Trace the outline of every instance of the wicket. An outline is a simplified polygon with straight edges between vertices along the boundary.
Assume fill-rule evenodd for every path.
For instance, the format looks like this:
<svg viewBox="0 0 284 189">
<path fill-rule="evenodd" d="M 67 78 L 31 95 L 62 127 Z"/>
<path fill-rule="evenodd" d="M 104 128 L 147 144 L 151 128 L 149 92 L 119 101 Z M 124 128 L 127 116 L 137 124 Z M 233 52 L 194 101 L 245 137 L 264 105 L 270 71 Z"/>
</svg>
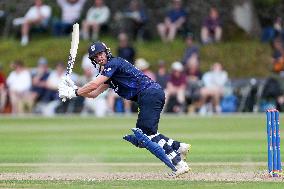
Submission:
<svg viewBox="0 0 284 189">
<path fill-rule="evenodd" d="M 279 111 L 275 109 L 268 109 L 266 112 L 266 118 L 267 132 L 267 136 L 268 164 L 268 170 L 269 174 L 273 177 L 278 177 L 283 174 L 282 173 L 281 163 L 280 146 L 280 132 L 279 125 L 280 127 L 279 120 Z"/>
</svg>

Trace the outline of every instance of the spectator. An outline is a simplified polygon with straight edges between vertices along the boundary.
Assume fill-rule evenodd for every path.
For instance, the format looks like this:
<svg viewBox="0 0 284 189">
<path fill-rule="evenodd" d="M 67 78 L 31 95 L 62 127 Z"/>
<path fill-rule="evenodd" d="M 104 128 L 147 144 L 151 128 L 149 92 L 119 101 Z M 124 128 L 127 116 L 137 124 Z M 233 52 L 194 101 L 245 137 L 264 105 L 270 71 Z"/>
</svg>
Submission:
<svg viewBox="0 0 284 189">
<path fill-rule="evenodd" d="M 275 33 L 274 35 L 275 37 L 279 36 L 282 37 L 283 32 L 282 19 L 281 17 L 277 17 L 274 22 L 273 24 L 273 28 Z"/>
<path fill-rule="evenodd" d="M 107 91 L 105 91 L 105 92 L 95 99 L 91 98 L 85 98 L 83 104 L 82 114 L 86 114 L 90 113 L 94 114 L 98 117 L 102 117 L 105 116 L 108 110 L 107 102 L 106 98 L 107 94 Z M 94 66 L 89 64 L 90 65 L 86 65 L 83 67 L 84 75 L 78 78 L 78 86 L 82 86 L 90 81 L 94 79 L 95 71 Z"/>
<path fill-rule="evenodd" d="M 167 70 L 165 61 L 164 60 L 160 60 L 158 63 L 158 69 L 156 75 L 155 73 L 156 81 L 159 85 L 160 83 L 160 85 L 165 91 L 169 77 Z"/>
<path fill-rule="evenodd" d="M 210 9 L 209 16 L 205 18 L 205 19 L 202 24 L 201 33 L 201 40 L 203 44 L 206 44 L 214 42 L 218 42 L 221 40 L 222 36 L 222 30 L 221 19 L 220 19 L 218 10 L 214 7 L 211 7 Z"/>
<path fill-rule="evenodd" d="M 82 30 L 83 36 L 82 34 L 83 39 L 88 40 L 89 40 L 90 34 L 90 30 L 92 30 L 92 40 L 95 41 L 98 39 L 101 27 L 106 24 L 110 16 L 110 11 L 108 7 L 104 4 L 104 0 L 93 0 L 93 5 L 92 7 L 88 9 L 87 13 L 86 18 L 82 23 L 83 29 L 82 27 L 83 32 Z"/>
<path fill-rule="evenodd" d="M 57 63 L 55 70 L 51 71 L 47 80 L 46 86 L 48 91 L 47 92 L 45 97 L 48 101 L 48 103 L 43 110 L 43 115 L 48 115 L 46 116 L 54 115 L 54 114 L 56 111 L 56 109 L 60 104 L 61 103 L 58 96 L 58 86 L 61 80 L 65 73 L 65 66 L 62 62 L 58 62 L 60 63 Z"/>
<path fill-rule="evenodd" d="M 166 111 L 168 112 L 172 112 L 179 113 L 184 111 L 185 105 L 185 92 L 187 83 L 186 81 L 186 77 L 183 71 L 183 65 L 179 62 L 174 62 L 171 67 L 172 70 L 170 76 L 165 92 L 166 98 Z"/>
<path fill-rule="evenodd" d="M 51 15 L 51 7 L 43 4 L 42 0 L 34 0 L 34 6 L 30 7 L 28 11 L 25 15 L 24 17 L 14 19 L 13 24 L 16 25 L 21 25 L 21 45 L 24 46 L 28 44 L 29 42 L 29 33 L 32 26 L 36 26 L 41 28 L 43 29 L 47 29 Z"/>
<path fill-rule="evenodd" d="M 37 105 L 37 103 L 44 102 L 46 102 L 45 95 L 46 95 L 48 91 L 46 86 L 47 84 L 47 80 L 49 76 L 50 72 L 48 66 L 48 62 L 46 58 L 42 57 L 40 57 L 37 63 L 37 67 L 33 70 L 31 71 L 32 79 L 32 85 L 31 92 L 30 96 L 33 103 L 33 104 Z M 36 106 L 35 109 L 36 111 L 34 112 L 37 112 L 37 107 L 39 106 Z"/>
<path fill-rule="evenodd" d="M 284 39 L 283 27 L 282 18 L 278 16 L 273 22 L 273 25 L 269 25 L 263 28 L 261 39 L 262 42 L 269 42 L 274 41 L 275 38 L 280 37 L 281 37 L 282 41 Z"/>
<path fill-rule="evenodd" d="M 61 9 L 61 13 L 62 15 L 61 20 L 59 20 L 54 23 L 53 30 L 53 34 L 56 36 L 60 36 L 69 34 L 72 30 L 72 28 L 73 24 L 79 21 L 81 14 L 81 12 L 86 1 L 87 0 L 57 0 L 57 2 Z"/>
<path fill-rule="evenodd" d="M 24 67 L 24 63 L 19 60 L 17 60 L 11 64 L 11 68 L 15 71 L 12 71 L 8 76 L 7 80 L 7 84 L 9 92 L 9 95 L 12 107 L 12 113 L 16 114 L 28 112 L 31 112 L 32 104 L 29 97 L 30 93 L 30 89 L 32 84 L 30 72 Z M 26 112 L 25 107 L 27 107 L 27 111 Z"/>
<path fill-rule="evenodd" d="M 185 65 L 185 72 L 187 80 L 186 96 L 187 104 L 189 105 L 188 108 L 188 112 L 191 113 L 195 113 L 200 106 L 200 91 L 202 74 L 200 70 L 200 66 L 198 58 L 196 54 L 193 54 L 191 58 L 187 59 L 187 61 Z"/>
<path fill-rule="evenodd" d="M 279 37 L 275 39 L 274 39 L 272 43 L 272 48 L 273 52 L 272 57 L 272 71 L 277 74 L 283 74 L 284 70 L 284 50 L 282 41 L 280 37 Z"/>
<path fill-rule="evenodd" d="M 1 113 L 5 112 L 5 108 L 7 101 L 7 94 L 6 81 L 6 77 L 2 70 L 2 66 L 0 64 L 0 113 Z"/>
<path fill-rule="evenodd" d="M 169 12 L 167 13 L 165 18 L 164 19 L 163 23 L 159 23 L 157 26 L 158 33 L 161 38 L 163 42 L 170 42 L 174 40 L 176 35 L 176 32 L 183 27 L 184 23 L 185 23 L 187 14 L 186 13 L 182 6 L 182 1 L 180 0 L 174 0 L 172 1 L 173 5 Z"/>
<path fill-rule="evenodd" d="M 149 68 L 149 64 L 146 60 L 142 58 L 138 58 L 135 62 L 135 67 L 142 71 L 145 75 L 151 78 L 152 80 L 156 81 L 155 75 Z"/>
<path fill-rule="evenodd" d="M 186 50 L 185 48 L 184 54 L 182 58 L 182 61 L 181 61 L 184 66 L 187 63 L 188 59 L 195 58 L 197 57 L 199 61 L 199 48 L 198 46 L 194 44 L 193 39 L 193 35 L 190 33 L 188 33 L 185 40 L 186 46 Z"/>
<path fill-rule="evenodd" d="M 128 9 L 122 12 L 120 12 L 116 13 L 115 18 L 119 25 L 119 32 L 125 32 L 134 39 L 143 40 L 145 37 L 145 27 L 147 23 L 148 19 L 148 17 L 145 10 L 141 5 L 139 1 L 140 0 L 131 0 Z"/>
<path fill-rule="evenodd" d="M 220 101 L 224 93 L 225 85 L 228 81 L 228 76 L 227 72 L 223 70 L 223 68 L 221 64 L 217 62 L 213 64 L 211 70 L 205 73 L 202 77 L 202 81 L 204 86 L 200 89 L 201 99 L 201 105 L 202 103 L 203 107 L 201 107 L 200 112 L 201 114 L 214 112 L 219 113 L 221 113 Z M 211 104 L 209 104 L 210 108 L 208 110 L 207 101 L 210 100 Z M 211 105 L 213 105 L 212 110 L 211 109 Z"/>
<path fill-rule="evenodd" d="M 126 33 L 120 33 L 118 36 L 119 43 L 117 51 L 118 57 L 124 58 L 125 59 L 132 64 L 134 64 L 134 61 L 136 53 L 135 49 L 132 46 L 129 41 L 128 37 Z"/>
<path fill-rule="evenodd" d="M 200 81 L 202 76 L 202 73 L 201 73 L 199 60 L 196 54 L 193 54 L 191 58 L 187 59 L 187 61 L 185 65 L 185 72 L 187 77 L 187 81 L 190 83 L 194 83 Z"/>
</svg>

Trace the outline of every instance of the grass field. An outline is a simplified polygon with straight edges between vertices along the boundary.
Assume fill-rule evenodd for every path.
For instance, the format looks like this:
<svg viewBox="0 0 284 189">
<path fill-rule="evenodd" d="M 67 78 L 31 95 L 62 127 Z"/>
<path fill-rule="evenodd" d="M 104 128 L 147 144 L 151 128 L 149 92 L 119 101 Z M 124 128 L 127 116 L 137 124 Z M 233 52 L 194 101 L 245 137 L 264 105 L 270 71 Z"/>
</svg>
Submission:
<svg viewBox="0 0 284 189">
<path fill-rule="evenodd" d="M 192 150 L 188 158 L 192 168 L 191 172 L 177 179 L 168 178 L 167 174 L 170 170 L 152 155 L 144 149 L 138 149 L 121 139 L 126 134 L 131 133 L 130 128 L 134 127 L 137 117 L 113 117 L 103 118 L 67 116 L 63 117 L 48 118 L 31 116 L 32 117 L 0 117 L 0 188 L 127 188 L 223 188 L 279 188 L 284 187 L 283 178 L 269 178 L 266 172 L 266 162 L 267 156 L 265 114 L 247 114 L 245 115 L 231 115 L 207 117 L 183 116 L 162 116 L 159 131 L 167 136 L 192 144 Z"/>
</svg>

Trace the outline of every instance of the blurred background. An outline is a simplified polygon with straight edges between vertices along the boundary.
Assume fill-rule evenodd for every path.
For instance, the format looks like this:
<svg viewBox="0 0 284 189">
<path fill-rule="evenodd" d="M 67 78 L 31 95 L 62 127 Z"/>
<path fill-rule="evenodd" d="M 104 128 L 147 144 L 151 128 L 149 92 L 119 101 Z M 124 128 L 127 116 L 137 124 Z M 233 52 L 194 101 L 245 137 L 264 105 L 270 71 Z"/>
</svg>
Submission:
<svg viewBox="0 0 284 189">
<path fill-rule="evenodd" d="M 131 114 L 137 112 L 137 104 L 121 99 L 111 90 L 104 93 L 96 99 L 75 98 L 63 104 L 58 97 L 57 89 L 60 78 L 65 74 L 71 39 L 72 26 L 75 22 L 80 24 L 80 43 L 72 77 L 76 84 L 81 86 L 94 78 L 98 73 L 88 59 L 86 54 L 89 45 L 93 42 L 99 40 L 105 42 L 111 49 L 113 55 L 123 57 L 161 85 L 164 89 L 167 97 L 164 113 L 208 115 L 241 112 L 262 112 L 272 106 L 284 112 L 284 51 L 283 46 L 284 32 L 283 28 L 284 8 L 284 2 L 280 0 L 201 0 L 197 1 L 189 0 L 154 0 L 123 0 L 117 1 L 105 0 L 56 0 L 52 1 L 38 0 L 0 0 L 0 113 L 9 115 L 28 114 L 38 114 L 48 116 L 66 113 L 70 114 L 93 115 L 100 117 L 115 114 Z"/>
</svg>

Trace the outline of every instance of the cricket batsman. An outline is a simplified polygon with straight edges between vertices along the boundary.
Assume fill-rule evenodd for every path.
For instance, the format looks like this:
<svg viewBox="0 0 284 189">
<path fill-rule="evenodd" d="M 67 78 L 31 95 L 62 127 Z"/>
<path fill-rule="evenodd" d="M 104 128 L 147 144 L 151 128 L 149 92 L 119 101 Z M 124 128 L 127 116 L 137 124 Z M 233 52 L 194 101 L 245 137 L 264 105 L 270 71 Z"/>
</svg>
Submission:
<svg viewBox="0 0 284 189">
<path fill-rule="evenodd" d="M 100 94 L 109 88 L 113 89 L 119 96 L 137 103 L 139 108 L 138 119 L 137 118 L 136 128 L 132 129 L 134 134 L 125 136 L 124 139 L 128 141 L 137 147 L 146 148 L 174 171 L 170 174 L 173 176 L 178 176 L 187 172 L 191 169 L 185 161 L 187 155 L 190 149 L 190 144 L 182 143 L 169 138 L 159 133 L 158 132 L 158 126 L 161 110 L 162 112 L 165 101 L 165 95 L 163 90 L 160 85 L 151 79 L 126 60 L 119 57 L 113 57 L 109 48 L 103 42 L 95 42 L 88 48 L 89 58 L 95 67 L 99 66 L 100 74 L 93 80 L 81 87 L 77 87 L 72 80 L 68 76 L 63 78 L 59 86 L 59 97 L 71 99 L 80 96 L 91 98 L 95 98 Z"/>
</svg>

